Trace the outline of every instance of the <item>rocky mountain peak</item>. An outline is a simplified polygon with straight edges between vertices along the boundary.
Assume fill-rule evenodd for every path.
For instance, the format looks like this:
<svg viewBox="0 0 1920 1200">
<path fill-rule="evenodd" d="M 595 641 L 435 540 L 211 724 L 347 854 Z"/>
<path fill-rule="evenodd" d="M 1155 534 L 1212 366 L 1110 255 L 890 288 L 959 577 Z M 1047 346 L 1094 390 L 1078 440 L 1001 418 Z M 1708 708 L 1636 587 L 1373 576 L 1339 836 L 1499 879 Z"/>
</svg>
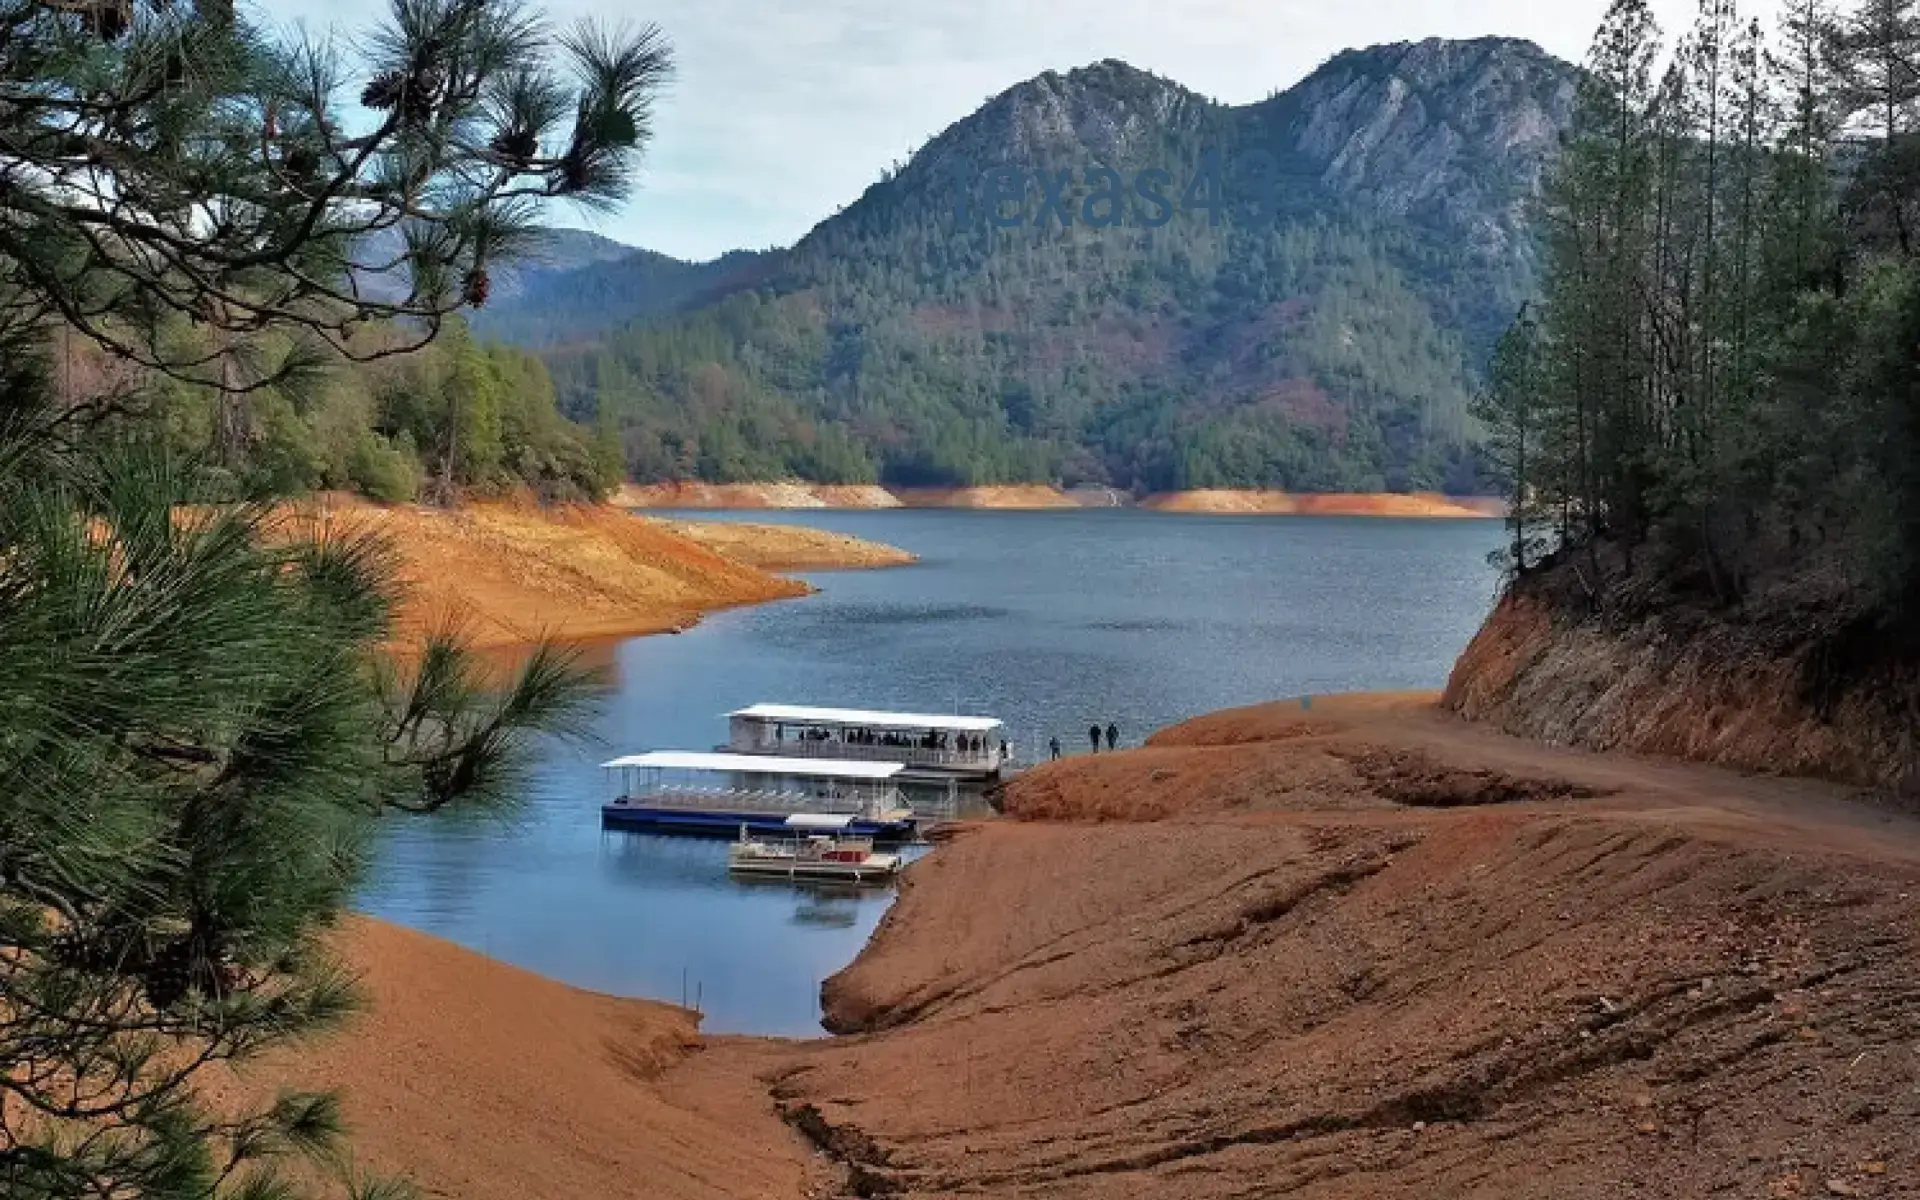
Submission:
<svg viewBox="0 0 1920 1200">
<path fill-rule="evenodd" d="M 1438 39 L 1390 44 L 1339 53 L 1297 86 L 1263 105 L 1269 126 L 1317 168 L 1327 188 L 1386 216 L 1435 218 L 1463 229 L 1482 250 L 1498 254 L 1510 251 L 1524 216 L 1523 208 L 1573 111 L 1578 69 L 1524 40 L 1491 37 L 1465 41 Z"/>
<path fill-rule="evenodd" d="M 1105 59 L 1064 73 L 1049 71 L 1006 89 L 969 117 L 948 128 L 926 149 L 934 159 L 958 152 L 979 163 L 1035 163 L 1065 154 L 1101 161 L 1123 161 L 1213 107 L 1209 101 L 1181 85 L 1116 59 Z"/>
</svg>

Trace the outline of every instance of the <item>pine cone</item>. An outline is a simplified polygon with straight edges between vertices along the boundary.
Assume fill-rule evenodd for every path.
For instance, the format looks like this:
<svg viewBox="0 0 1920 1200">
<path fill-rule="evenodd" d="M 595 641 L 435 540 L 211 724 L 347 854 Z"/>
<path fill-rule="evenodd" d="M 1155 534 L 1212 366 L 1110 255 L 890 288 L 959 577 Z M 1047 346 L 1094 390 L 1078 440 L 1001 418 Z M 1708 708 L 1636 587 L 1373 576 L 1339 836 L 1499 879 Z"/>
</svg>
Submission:
<svg viewBox="0 0 1920 1200">
<path fill-rule="evenodd" d="M 367 84 L 360 97 L 362 106 L 383 111 L 392 108 L 401 101 L 406 89 L 406 78 L 401 72 L 391 71 L 377 76 Z"/>
<path fill-rule="evenodd" d="M 488 273 L 484 268 L 477 267 L 468 271 L 463 278 L 462 295 L 463 301 L 467 306 L 477 309 L 484 308 L 490 294 L 490 279 Z"/>
<path fill-rule="evenodd" d="M 113 959 L 107 940 L 96 933 L 70 928 L 53 937 L 48 944 L 48 956 L 55 963 L 72 969 L 88 971 L 103 971 L 112 966 Z"/>
<path fill-rule="evenodd" d="M 191 942 L 188 938 L 180 938 L 168 943 L 150 960 L 142 974 L 142 981 L 149 1003 L 157 1010 L 166 1010 L 178 1003 L 187 995 L 191 982 L 194 952 Z"/>
<path fill-rule="evenodd" d="M 531 130 L 504 130 L 490 141 L 490 149 L 524 168 L 539 151 L 537 138 Z"/>
<path fill-rule="evenodd" d="M 424 71 L 419 74 L 402 89 L 401 102 L 404 119 L 411 124 L 424 125 L 431 120 L 442 84 L 439 75 L 431 71 Z"/>
</svg>

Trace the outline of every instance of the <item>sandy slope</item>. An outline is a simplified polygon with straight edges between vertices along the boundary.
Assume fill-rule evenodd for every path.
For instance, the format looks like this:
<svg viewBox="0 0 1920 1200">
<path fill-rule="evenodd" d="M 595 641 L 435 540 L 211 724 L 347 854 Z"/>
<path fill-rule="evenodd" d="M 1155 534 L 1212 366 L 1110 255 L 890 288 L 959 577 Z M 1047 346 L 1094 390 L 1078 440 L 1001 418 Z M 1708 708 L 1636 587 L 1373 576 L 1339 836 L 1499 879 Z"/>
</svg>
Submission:
<svg viewBox="0 0 1920 1200">
<path fill-rule="evenodd" d="M 453 615 L 463 619 L 478 645 L 520 645 L 543 635 L 580 639 L 684 629 L 709 610 L 807 594 L 803 584 L 733 560 L 616 508 L 591 506 L 550 509 L 505 505 L 472 505 L 452 511 L 414 506 L 385 507 L 330 496 L 311 510 L 322 523 L 343 528 L 373 528 L 388 536 L 399 553 L 407 600 L 402 611 L 403 634 Z"/>
<path fill-rule="evenodd" d="M 894 493 L 905 506 L 919 508 L 985 509 L 990 510 L 1042 510 L 1080 507 L 1079 502 L 1057 488 L 1038 484 L 947 488 L 910 488 L 894 489 Z"/>
<path fill-rule="evenodd" d="M 686 482 L 648 485 L 628 484 L 619 488 L 610 503 L 627 508 L 708 509 L 793 509 L 826 508 L 880 509 L 901 507 L 894 494 L 879 486 L 825 485 L 791 482 L 748 484 L 716 484 Z"/>
<path fill-rule="evenodd" d="M 278 1088 L 343 1089 L 355 1160 L 384 1175 L 409 1177 L 428 1195 L 478 1200 L 590 1197 L 599 1200 L 725 1200 L 801 1196 L 822 1175 L 822 1166 L 777 1116 L 753 1072 L 755 1045 L 736 1041 L 717 1058 L 702 1051 L 692 1014 L 667 1005 L 605 997 L 565 987 L 429 937 L 366 919 L 352 919 L 334 941 L 363 979 L 372 1003 L 342 1034 L 247 1067 L 240 1086 L 270 1097 Z"/>
<path fill-rule="evenodd" d="M 1307 494 L 1276 491 L 1215 489 L 1160 494 L 1143 499 L 1140 507 L 1167 512 L 1261 515 L 1368 516 L 1410 518 L 1495 518 L 1504 516 L 1505 504 L 1497 499 L 1448 497 L 1434 493 Z"/>
<path fill-rule="evenodd" d="M 775 1089 L 792 1116 L 844 1159 L 860 1194 L 1209 1198 L 1279 1195 L 1345 1198 L 1920 1195 L 1920 1055 L 1911 1038 L 1920 1021 L 1920 825 L 1818 784 L 1754 780 L 1704 767 L 1555 751 L 1464 726 L 1434 710 L 1428 696 L 1223 713 L 1159 735 L 1145 750 L 1042 767 L 1007 790 L 1011 820 L 981 827 L 916 866 L 870 950 L 828 985 L 829 1013 L 842 1028 L 882 1032 L 795 1050 Z"/>
<path fill-rule="evenodd" d="M 892 546 L 843 534 L 789 525 L 736 523 L 719 521 L 699 522 L 663 521 L 658 523 L 672 532 L 735 561 L 766 570 L 778 571 L 884 567 L 910 564 L 918 560 L 915 555 Z"/>
</svg>

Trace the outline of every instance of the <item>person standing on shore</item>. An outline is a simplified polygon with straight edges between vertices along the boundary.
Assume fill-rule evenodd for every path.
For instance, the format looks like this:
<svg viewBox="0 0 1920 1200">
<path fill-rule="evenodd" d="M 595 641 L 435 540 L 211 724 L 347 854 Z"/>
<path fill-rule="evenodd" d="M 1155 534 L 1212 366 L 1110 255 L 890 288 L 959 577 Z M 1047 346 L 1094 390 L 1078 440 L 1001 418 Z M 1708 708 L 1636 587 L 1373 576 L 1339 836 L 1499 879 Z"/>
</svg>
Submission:
<svg viewBox="0 0 1920 1200">
<path fill-rule="evenodd" d="M 1110 751 L 1117 749 L 1117 744 L 1119 737 L 1119 732 L 1116 724 L 1110 722 L 1107 727 L 1105 733 L 1107 746 Z"/>
<path fill-rule="evenodd" d="M 1101 742 L 1101 729 L 1097 723 L 1089 727 L 1089 736 L 1093 754 L 1099 753 Z"/>
<path fill-rule="evenodd" d="M 1058 761 L 1061 755 L 1061 745 L 1058 736 L 1051 736 L 1049 742 L 1049 748 L 1052 761 Z"/>
</svg>

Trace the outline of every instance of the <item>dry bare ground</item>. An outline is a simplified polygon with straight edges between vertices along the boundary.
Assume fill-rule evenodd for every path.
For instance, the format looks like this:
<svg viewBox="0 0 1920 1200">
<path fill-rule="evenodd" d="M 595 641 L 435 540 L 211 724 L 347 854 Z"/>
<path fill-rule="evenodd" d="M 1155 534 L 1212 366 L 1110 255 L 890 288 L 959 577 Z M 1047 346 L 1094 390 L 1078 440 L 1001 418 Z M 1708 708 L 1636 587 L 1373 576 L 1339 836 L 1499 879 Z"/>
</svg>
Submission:
<svg viewBox="0 0 1920 1200">
<path fill-rule="evenodd" d="M 341 1089 L 358 1166 L 415 1183 L 423 1195 L 478 1200 L 591 1197 L 597 1200 L 769 1200 L 828 1190 L 834 1172 L 779 1121 L 749 1065 L 764 1045 L 740 1039 L 730 1043 L 725 1064 L 700 1053 L 693 1014 L 666 1004 L 612 998 L 567 987 L 411 931 L 356 917 L 339 931 L 336 946 L 363 979 L 371 1004 L 341 1034 L 252 1063 L 226 1089 L 270 1098 L 280 1088 Z"/>
<path fill-rule="evenodd" d="M 663 528 L 728 558 L 763 570 L 784 571 L 889 567 L 916 563 L 916 555 L 889 545 L 834 532 L 780 524 L 755 524 L 724 521 L 659 521 Z"/>
<path fill-rule="evenodd" d="M 827 987 L 829 1017 L 847 1036 L 807 1043 L 697 1037 L 687 1014 L 668 1006 L 589 995 L 368 920 L 343 930 L 342 949 L 365 973 L 376 1004 L 346 1035 L 255 1069 L 251 1086 L 346 1084 L 357 1151 L 368 1165 L 411 1175 L 429 1195 L 647 1197 L 985 1196 L 1193 1200 L 1287 1195 L 1334 1199 L 1920 1196 L 1920 822 L 1830 785 L 1746 777 L 1707 767 L 1546 748 L 1458 722 L 1418 695 L 1292 702 L 1214 715 L 1157 735 L 1143 750 L 1049 765 L 1007 789 L 1008 820 L 975 824 L 915 866 L 871 947 Z"/>
<path fill-rule="evenodd" d="M 1007 790 L 1008 821 L 981 826 L 916 866 L 869 952 L 827 986 L 831 1020 L 854 1036 L 796 1049 L 765 1076 L 791 1121 L 846 1165 L 846 1190 L 864 1195 L 1090 1197 L 1750 1197 L 1920 1195 L 1920 825 L 1830 786 L 1743 777 L 1706 767 L 1552 750 L 1461 724 L 1414 696 L 1222 713 L 1157 736 L 1145 750 L 1043 767 Z"/>
<path fill-rule="evenodd" d="M 887 489 L 874 485 L 828 485 L 793 482 L 726 484 L 682 482 L 654 484 L 623 484 L 611 499 L 614 505 L 625 508 L 700 509 L 800 509 L 823 508 L 880 509 L 901 507 L 900 501 Z"/>
<path fill-rule="evenodd" d="M 1364 493 L 1342 494 L 1293 493 L 1267 490 L 1206 489 L 1149 496 L 1141 502 L 1141 507 L 1170 512 L 1263 515 L 1366 516 L 1406 518 L 1497 518 L 1505 515 L 1505 502 L 1490 498 L 1451 497 L 1435 493 Z"/>
<path fill-rule="evenodd" d="M 317 503 L 287 510 L 289 528 L 373 529 L 387 536 L 397 551 L 406 600 L 401 613 L 401 638 L 410 641 L 426 628 L 452 617 L 463 621 L 477 645 L 518 647 L 545 635 L 580 640 L 683 630 L 711 610 L 806 595 L 812 589 L 746 559 L 819 566 L 838 553 L 840 565 L 872 565 L 897 559 L 892 548 L 788 526 L 759 536 L 755 555 L 734 556 L 609 505 L 540 508 L 529 504 L 474 504 L 452 510 L 412 506 L 379 506 L 348 497 L 328 497 Z"/>
</svg>

